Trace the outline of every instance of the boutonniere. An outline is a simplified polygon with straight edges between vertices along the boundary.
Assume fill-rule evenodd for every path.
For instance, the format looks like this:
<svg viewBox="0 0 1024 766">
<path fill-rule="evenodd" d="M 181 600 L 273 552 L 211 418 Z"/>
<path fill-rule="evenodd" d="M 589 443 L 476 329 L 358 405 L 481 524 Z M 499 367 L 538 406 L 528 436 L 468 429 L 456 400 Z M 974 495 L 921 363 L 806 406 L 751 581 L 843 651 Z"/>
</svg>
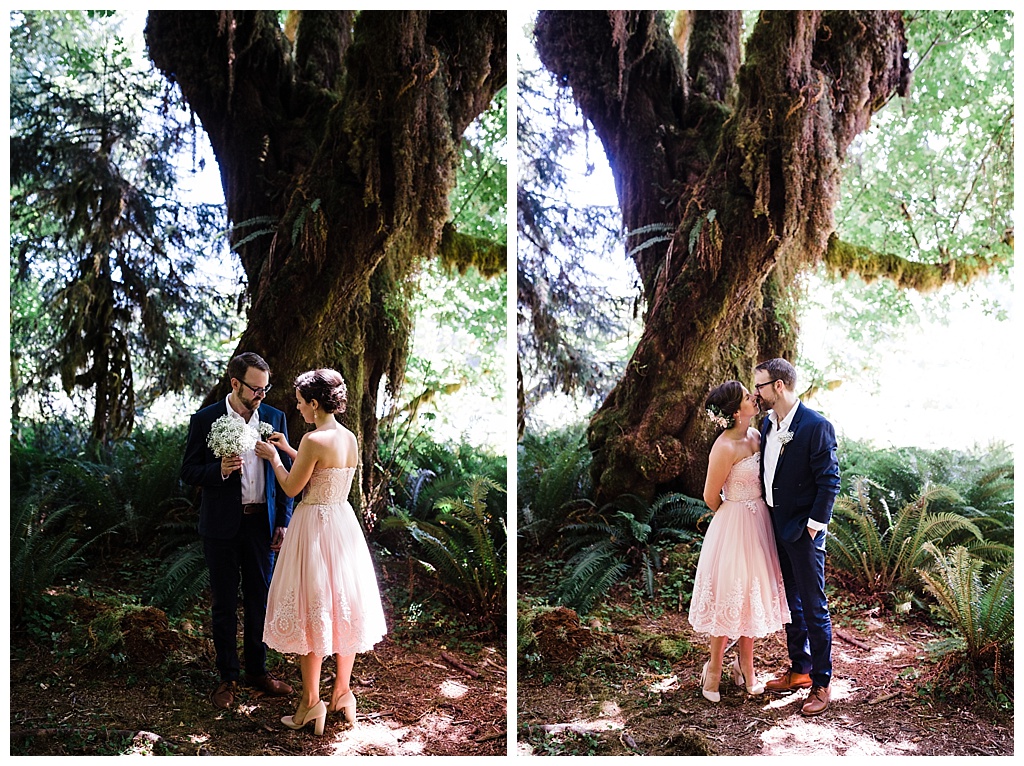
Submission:
<svg viewBox="0 0 1024 766">
<path fill-rule="evenodd" d="M 791 441 L 794 437 L 793 431 L 787 430 L 780 430 L 777 435 L 778 440 L 783 447 Z"/>
</svg>

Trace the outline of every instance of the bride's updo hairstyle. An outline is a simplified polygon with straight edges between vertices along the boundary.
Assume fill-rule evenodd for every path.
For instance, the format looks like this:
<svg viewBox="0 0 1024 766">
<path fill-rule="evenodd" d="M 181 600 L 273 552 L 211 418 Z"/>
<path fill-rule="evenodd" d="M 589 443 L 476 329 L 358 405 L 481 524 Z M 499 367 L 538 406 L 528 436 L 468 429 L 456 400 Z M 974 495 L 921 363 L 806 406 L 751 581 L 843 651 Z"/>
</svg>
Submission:
<svg viewBox="0 0 1024 766">
<path fill-rule="evenodd" d="M 719 385 L 710 392 L 705 402 L 705 407 L 708 411 L 711 418 L 719 427 L 728 428 L 735 424 L 734 415 L 740 409 L 744 396 L 744 389 L 742 384 L 735 380 L 729 380 Z"/>
<path fill-rule="evenodd" d="M 347 405 L 347 387 L 340 373 L 332 369 L 317 369 L 300 374 L 295 380 L 293 385 L 299 392 L 305 402 L 316 400 L 322 409 L 329 414 L 343 413 Z"/>
</svg>

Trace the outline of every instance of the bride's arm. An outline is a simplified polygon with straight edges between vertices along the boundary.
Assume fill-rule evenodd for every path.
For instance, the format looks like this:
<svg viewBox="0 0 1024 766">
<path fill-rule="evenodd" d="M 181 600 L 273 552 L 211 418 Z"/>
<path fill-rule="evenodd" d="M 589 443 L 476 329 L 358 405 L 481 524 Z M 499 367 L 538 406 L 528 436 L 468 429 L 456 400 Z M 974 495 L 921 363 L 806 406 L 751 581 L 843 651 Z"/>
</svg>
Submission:
<svg viewBox="0 0 1024 766">
<path fill-rule="evenodd" d="M 308 434 L 303 436 L 298 449 L 294 454 L 292 467 L 290 471 L 285 467 L 276 448 L 267 442 L 258 442 L 255 449 L 257 455 L 262 458 L 271 462 L 276 479 L 284 492 L 290 497 L 294 497 L 304 488 L 310 477 L 317 462 L 317 446 Z"/>
<path fill-rule="evenodd" d="M 727 444 L 720 438 L 713 446 L 709 458 L 709 463 L 703 495 L 704 501 L 712 511 L 717 511 L 722 502 L 721 492 L 733 464 L 733 455 Z"/>
<path fill-rule="evenodd" d="M 267 438 L 267 441 L 273 444 L 280 451 L 289 456 L 290 459 L 294 461 L 296 457 L 297 452 L 288 442 L 283 433 L 275 431 L 271 436 Z"/>
</svg>

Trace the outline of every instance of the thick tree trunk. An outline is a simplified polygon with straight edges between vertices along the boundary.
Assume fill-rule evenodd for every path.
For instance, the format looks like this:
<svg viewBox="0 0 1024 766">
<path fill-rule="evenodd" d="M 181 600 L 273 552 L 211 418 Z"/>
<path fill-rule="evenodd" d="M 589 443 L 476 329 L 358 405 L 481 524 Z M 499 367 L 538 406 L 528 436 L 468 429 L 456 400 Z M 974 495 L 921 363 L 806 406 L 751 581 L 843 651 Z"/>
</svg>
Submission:
<svg viewBox="0 0 1024 766">
<path fill-rule="evenodd" d="M 748 42 L 745 63 L 739 67 L 739 12 L 681 12 L 674 42 L 665 20 L 653 12 L 596 11 L 592 12 L 541 12 L 537 25 L 537 44 L 543 63 L 573 89 L 574 97 L 601 137 L 611 162 L 630 251 L 642 279 L 648 305 L 645 330 L 624 376 L 592 420 L 589 431 L 599 501 L 629 492 L 648 498 L 669 487 L 700 497 L 712 431 L 703 414 L 703 400 L 712 386 L 732 377 L 750 384 L 754 363 L 769 356 L 792 356 L 795 346 L 792 299 L 794 273 L 821 258 L 834 225 L 840 166 L 848 145 L 895 89 L 905 93 L 908 75 L 902 20 L 898 12 L 858 11 L 763 12 Z M 666 243 L 655 240 L 661 230 L 672 234 Z"/>
<path fill-rule="evenodd" d="M 152 60 L 180 89 L 207 131 L 218 160 L 235 246 L 246 274 L 250 301 L 248 325 L 236 349 L 260 352 L 271 365 L 275 387 L 268 402 L 287 411 L 295 443 L 304 428 L 295 411 L 291 382 L 299 372 L 316 367 L 336 367 L 345 377 L 349 390 L 348 412 L 342 418 L 362 443 L 362 491 L 371 491 L 376 450 L 378 389 L 384 377 L 391 388 L 401 385 L 410 331 L 405 292 L 408 277 L 418 261 L 436 253 L 449 212 L 447 198 L 454 184 L 460 136 L 506 81 L 506 24 L 504 12 L 350 11 L 292 12 L 283 30 L 274 11 L 151 11 L 146 32 Z M 224 395 L 226 380 L 210 396 Z"/>
</svg>

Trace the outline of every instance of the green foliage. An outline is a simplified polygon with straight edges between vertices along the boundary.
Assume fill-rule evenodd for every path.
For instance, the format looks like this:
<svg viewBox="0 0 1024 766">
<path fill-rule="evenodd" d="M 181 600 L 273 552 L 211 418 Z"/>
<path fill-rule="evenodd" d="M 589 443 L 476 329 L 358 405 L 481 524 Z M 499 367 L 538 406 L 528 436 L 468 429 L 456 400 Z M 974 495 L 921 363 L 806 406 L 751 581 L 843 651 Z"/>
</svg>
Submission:
<svg viewBox="0 0 1024 766">
<path fill-rule="evenodd" d="M 520 61 L 518 72 L 517 152 L 520 160 L 517 187 L 517 302 L 518 358 L 523 379 L 524 417 L 543 396 L 558 393 L 581 397 L 596 403 L 605 397 L 621 374 L 635 338 L 630 335 L 637 321 L 634 299 L 611 286 L 613 280 L 598 274 L 580 253 L 606 256 L 622 248 L 621 218 L 609 184 L 608 204 L 582 204 L 573 186 L 594 183 L 593 141 L 589 126 L 581 120 L 566 90 L 557 88 L 552 75 Z"/>
<path fill-rule="evenodd" d="M 868 593 L 892 595 L 899 590 L 913 587 L 917 582 L 915 571 L 927 561 L 925 543 L 941 545 L 955 532 L 966 532 L 978 540 L 983 540 L 981 532 L 972 521 L 951 512 L 930 513 L 930 506 L 941 500 L 955 498 L 955 493 L 944 487 L 927 488 L 916 498 L 893 512 L 883 495 L 885 489 L 863 476 L 853 479 L 853 496 L 842 496 L 836 500 L 833 519 L 829 526 L 831 557 L 836 567 L 849 573 L 854 584 Z M 871 489 L 884 490 L 881 494 L 872 495 Z"/>
<path fill-rule="evenodd" d="M 180 202 L 176 196 L 176 154 L 186 137 L 189 126 L 160 119 L 162 83 L 148 67 L 137 66 L 115 15 L 44 11 L 15 11 L 11 19 L 11 265 L 12 396 L 16 420 L 23 402 L 33 395 L 87 393 L 93 410 L 90 438 L 106 443 L 131 432 L 137 407 L 168 391 L 204 391 L 212 377 L 205 363 L 204 339 L 221 328 L 217 294 L 206 287 L 198 271 L 208 232 L 223 225 L 221 207 Z"/>
<path fill-rule="evenodd" d="M 960 545 L 946 553 L 929 543 L 923 547 L 935 566 L 917 570 L 928 591 L 936 600 L 938 612 L 956 631 L 952 639 L 935 644 L 932 648 L 938 655 L 966 663 L 972 675 L 980 674 L 985 668 L 992 668 L 997 692 L 1005 682 L 1005 665 L 1012 662 L 1014 630 L 1013 611 L 1013 564 L 1008 565 L 985 576 L 987 565 Z"/>
<path fill-rule="evenodd" d="M 652 599 L 655 594 L 655 574 L 661 568 L 662 548 L 667 544 L 696 539 L 696 523 L 708 511 L 703 502 L 677 493 L 670 493 L 657 497 L 650 505 L 634 495 L 623 495 L 599 509 L 590 500 L 588 510 L 578 514 L 580 518 L 589 514 L 592 518 L 566 524 L 563 529 L 564 554 L 568 556 L 564 578 L 556 594 L 556 600 L 582 614 L 587 614 L 598 600 L 614 585 L 633 574 L 639 574 L 647 597 Z"/>
<path fill-rule="evenodd" d="M 579 733 L 569 729 L 559 733 L 546 733 L 542 729 L 527 727 L 525 739 L 534 750 L 534 755 L 549 756 L 592 756 L 599 755 L 607 748 L 598 736 L 588 733 Z"/>
<path fill-rule="evenodd" d="M 503 517 L 495 517 L 488 512 L 486 498 L 489 491 L 505 492 L 502 486 L 484 477 L 476 477 L 468 484 L 468 497 L 449 497 L 438 500 L 435 506 L 437 514 L 431 521 L 417 519 L 397 508 L 395 515 L 384 520 L 384 529 L 405 528 L 415 541 L 424 563 L 432 572 L 453 602 L 469 613 L 494 626 L 500 625 L 504 617 L 507 571 L 507 534 Z"/>
<path fill-rule="evenodd" d="M 518 446 L 517 472 L 518 536 L 527 549 L 542 550 L 550 549 L 567 513 L 591 493 L 590 463 L 591 454 L 585 442 L 582 426 L 575 426 L 541 435 L 528 430 Z"/>
<path fill-rule="evenodd" d="M 74 506 L 59 504 L 59 496 L 52 492 L 44 492 L 35 498 L 27 496 L 12 503 L 11 513 L 10 562 L 11 599 L 10 604 L 12 623 L 18 624 L 29 610 L 35 608 L 48 589 L 59 582 L 83 564 L 82 552 L 86 544 L 81 544 L 65 523 Z"/>
<path fill-rule="evenodd" d="M 415 518 L 428 519 L 433 516 L 436 504 L 442 498 L 459 493 L 475 477 L 482 476 L 498 485 L 504 485 L 507 479 L 507 457 L 466 443 L 447 443 L 434 440 L 429 432 L 421 431 L 412 436 L 392 431 L 381 433 L 379 451 L 381 463 L 387 475 L 387 501 L 390 506 L 397 506 Z M 504 493 L 492 493 L 487 496 L 488 513 L 495 518 L 505 518 L 507 501 Z"/>
<path fill-rule="evenodd" d="M 183 614 L 200 600 L 209 584 L 209 572 L 205 559 L 201 540 L 196 539 L 195 524 L 189 523 L 170 527 L 179 533 L 171 542 L 165 545 L 163 549 L 167 554 L 157 576 L 146 595 L 147 599 L 164 610 L 168 615 L 177 616 Z"/>
<path fill-rule="evenodd" d="M 1004 552 L 1013 542 L 1014 490 L 1014 465 L 1012 451 L 1006 445 L 994 445 L 986 449 L 966 450 L 940 449 L 934 450 L 912 447 L 894 448 L 879 450 L 864 442 L 845 440 L 840 451 L 842 494 L 853 494 L 854 483 L 861 477 L 870 477 L 873 483 L 865 488 L 873 497 L 875 504 L 884 500 L 891 508 L 911 502 L 930 486 L 948 487 L 951 491 L 935 498 L 931 506 L 933 512 L 950 512 L 969 518 L 984 532 L 985 539 L 991 544 L 985 554 L 994 559 L 1005 558 Z M 956 532 L 950 540 L 968 544 L 970 539 Z M 975 556 L 983 552 L 975 549 Z"/>
</svg>

